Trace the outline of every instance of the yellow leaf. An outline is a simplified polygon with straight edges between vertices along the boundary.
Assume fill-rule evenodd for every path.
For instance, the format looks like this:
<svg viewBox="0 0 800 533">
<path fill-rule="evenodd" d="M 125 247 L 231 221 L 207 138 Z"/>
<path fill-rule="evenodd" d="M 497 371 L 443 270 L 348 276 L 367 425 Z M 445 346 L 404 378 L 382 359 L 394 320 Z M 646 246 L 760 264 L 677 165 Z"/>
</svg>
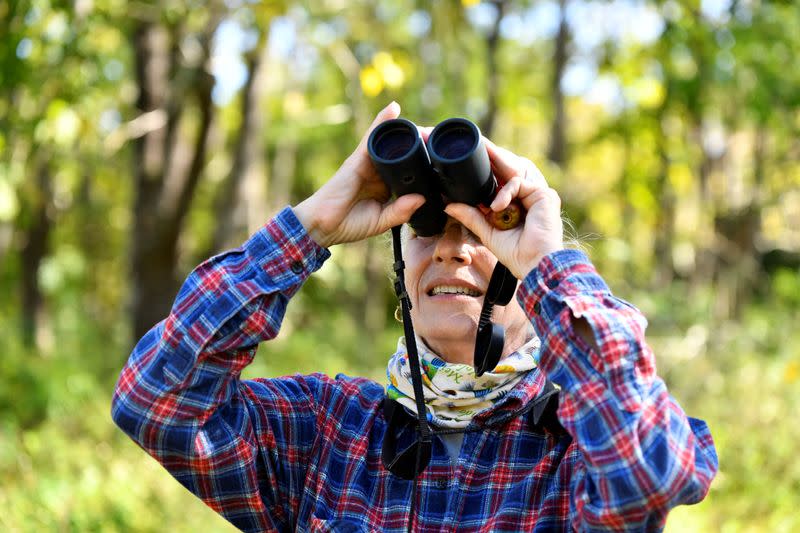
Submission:
<svg viewBox="0 0 800 533">
<path fill-rule="evenodd" d="M 405 80 L 405 74 L 401 67 L 394 60 L 390 53 L 386 52 L 378 52 L 373 59 L 373 64 L 381 76 L 383 83 L 390 88 L 396 89 L 402 86 Z"/>
<path fill-rule="evenodd" d="M 668 173 L 668 179 L 676 193 L 680 195 L 687 194 L 692 189 L 693 179 L 692 171 L 688 165 L 684 163 L 674 163 L 669 166 Z"/>
<path fill-rule="evenodd" d="M 367 66 L 360 71 L 360 81 L 362 90 L 367 97 L 374 97 L 381 93 L 384 87 L 384 83 L 382 78 L 378 71 L 372 66 Z"/>
<path fill-rule="evenodd" d="M 796 381 L 800 378 L 800 364 L 796 361 L 792 361 L 787 364 L 784 374 L 784 379 L 786 383 L 792 383 Z"/>
<path fill-rule="evenodd" d="M 631 89 L 632 95 L 640 107 L 647 109 L 652 109 L 658 107 L 663 102 L 665 95 L 665 89 L 663 85 L 659 80 L 652 78 L 645 78 L 637 81 Z"/>
<path fill-rule="evenodd" d="M 394 64 L 394 62 L 390 53 L 383 51 L 376 53 L 373 57 L 372 62 L 375 68 L 380 71 L 384 69 L 388 65 Z"/>
</svg>

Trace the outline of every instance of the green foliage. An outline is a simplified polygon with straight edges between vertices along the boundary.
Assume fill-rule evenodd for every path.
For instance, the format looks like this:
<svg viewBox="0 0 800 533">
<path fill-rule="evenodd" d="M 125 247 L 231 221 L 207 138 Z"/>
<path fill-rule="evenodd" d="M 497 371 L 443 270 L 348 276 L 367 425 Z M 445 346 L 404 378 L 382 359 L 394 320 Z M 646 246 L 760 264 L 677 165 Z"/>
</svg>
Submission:
<svg viewBox="0 0 800 533">
<path fill-rule="evenodd" d="M 800 44 L 800 8 L 796 2 L 570 2 L 568 64 L 592 78 L 587 87 L 552 83 L 556 30 L 542 24 L 556 10 L 556 2 L 507 2 L 493 68 L 489 61 L 492 6 L 471 0 L 424 3 L 401 0 L 366 1 L 125 3 L 119 0 L 76 1 L 0 0 L 0 211 L 0 529 L 6 531 L 230 531 L 230 526 L 190 495 L 112 425 L 108 411 L 114 381 L 132 344 L 130 263 L 134 205 L 140 193 L 133 175 L 147 160 L 133 148 L 139 138 L 164 126 L 137 111 L 136 28 L 146 21 L 181 34 L 169 52 L 181 60 L 166 75 L 182 96 L 208 65 L 197 65 L 202 34 L 218 10 L 246 44 L 211 61 L 213 69 L 252 59 L 270 45 L 257 112 L 264 122 L 255 137 L 267 207 L 243 194 L 235 207 L 261 216 L 310 195 L 350 153 L 377 110 L 397 98 L 406 117 L 425 125 L 456 114 L 479 120 L 494 106 L 497 113 L 492 139 L 535 161 L 556 189 L 596 265 L 617 293 L 639 306 L 650 320 L 648 337 L 657 355 L 660 374 L 689 415 L 708 420 L 720 455 L 721 472 L 704 503 L 672 512 L 668 531 L 798 531 L 800 463 L 794 455 L 800 426 L 793 421 L 800 401 L 800 243 L 799 70 L 791 66 Z M 383 382 L 385 361 L 401 333 L 388 280 L 388 248 L 361 243 L 334 249 L 332 258 L 293 300 L 279 338 L 262 347 L 244 377 L 316 372 L 364 375 Z M 207 158 L 178 242 L 175 270 L 181 278 L 212 250 L 221 215 L 216 206 L 232 174 L 245 121 L 242 88 L 228 99 L 216 98 Z M 565 90 L 567 162 L 547 162 L 558 87 Z M 597 21 L 626 8 L 662 25 L 652 40 L 636 37 L 638 25 L 625 23 L 623 34 Z M 198 121 L 198 108 L 187 105 L 174 129 L 178 144 L 188 144 Z M 23 307 L 24 290 L 34 284 L 42 301 Z M 241 240 L 255 228 L 240 224 L 229 238 Z M 765 254 L 776 251 L 784 263 L 767 268 Z M 487 98 L 493 74 L 499 84 L 496 102 Z M 30 339 L 22 331 L 33 316 L 36 326 Z M 374 258 L 385 254 L 386 276 Z M 219 87 L 233 71 L 219 70 Z"/>
<path fill-rule="evenodd" d="M 790 326 L 800 320 L 800 308 L 790 299 L 782 299 L 776 294 L 765 301 L 751 305 L 741 320 L 709 323 L 705 318 L 715 296 L 712 290 L 692 296 L 692 305 L 683 305 L 672 295 L 660 295 L 653 317 L 666 319 L 650 328 L 649 340 L 658 356 L 659 372 L 688 415 L 704 419 L 711 428 L 720 461 L 720 472 L 706 500 L 697 508 L 678 508 L 669 518 L 670 531 L 795 531 L 800 525 L 796 511 L 797 498 L 800 493 L 800 465 L 796 458 L 796 443 L 800 437 L 800 427 L 792 422 L 794 407 L 800 399 L 800 332 Z M 800 290 L 796 279 L 794 290 Z"/>
</svg>

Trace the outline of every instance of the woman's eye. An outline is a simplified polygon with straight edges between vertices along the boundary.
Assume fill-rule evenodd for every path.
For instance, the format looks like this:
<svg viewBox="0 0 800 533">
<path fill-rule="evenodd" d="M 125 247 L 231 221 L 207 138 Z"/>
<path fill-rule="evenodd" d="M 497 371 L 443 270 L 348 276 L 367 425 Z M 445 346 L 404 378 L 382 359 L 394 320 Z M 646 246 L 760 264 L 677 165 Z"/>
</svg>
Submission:
<svg viewBox="0 0 800 533">
<path fill-rule="evenodd" d="M 433 243 L 439 240 L 444 236 L 444 232 L 437 233 L 432 235 L 422 236 L 418 234 L 412 229 L 410 232 L 410 237 L 423 243 Z M 480 238 L 468 229 L 464 228 L 464 241 L 471 241 L 478 244 L 482 244 Z"/>
<path fill-rule="evenodd" d="M 443 232 L 432 235 L 424 236 L 419 235 L 419 234 L 411 228 L 410 233 L 411 238 L 422 240 L 423 242 L 435 240 L 443 236 Z"/>
<path fill-rule="evenodd" d="M 420 236 L 416 237 L 420 242 L 428 244 L 431 243 L 435 242 L 444 234 L 434 234 L 436 235 L 424 236 Z"/>
</svg>

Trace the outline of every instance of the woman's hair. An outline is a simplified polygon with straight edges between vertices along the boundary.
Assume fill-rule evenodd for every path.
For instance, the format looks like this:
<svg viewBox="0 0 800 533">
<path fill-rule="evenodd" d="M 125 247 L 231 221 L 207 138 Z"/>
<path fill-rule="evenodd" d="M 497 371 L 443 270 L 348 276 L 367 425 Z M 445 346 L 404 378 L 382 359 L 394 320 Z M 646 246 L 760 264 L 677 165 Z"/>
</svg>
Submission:
<svg viewBox="0 0 800 533">
<path fill-rule="evenodd" d="M 565 248 L 574 249 L 587 253 L 590 246 L 588 241 L 594 238 L 594 236 L 588 234 L 580 235 L 579 234 L 572 220 L 567 217 L 562 211 L 561 217 L 563 226 L 563 243 Z"/>
</svg>

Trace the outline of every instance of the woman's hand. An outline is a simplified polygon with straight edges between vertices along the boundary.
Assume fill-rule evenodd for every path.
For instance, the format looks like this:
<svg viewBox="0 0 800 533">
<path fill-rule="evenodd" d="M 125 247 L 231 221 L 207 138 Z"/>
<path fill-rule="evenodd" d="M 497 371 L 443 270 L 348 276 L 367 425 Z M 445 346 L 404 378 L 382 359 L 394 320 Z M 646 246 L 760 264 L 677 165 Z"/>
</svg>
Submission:
<svg viewBox="0 0 800 533">
<path fill-rule="evenodd" d="M 358 241 L 384 232 L 394 226 L 407 222 L 416 209 L 424 203 L 424 196 L 416 194 L 405 195 L 389 203 L 390 192 L 374 168 L 367 151 L 367 141 L 372 130 L 383 121 L 399 117 L 400 107 L 396 102 L 392 102 L 378 114 L 356 149 L 345 161 L 331 179 L 312 195 L 294 208 L 295 214 L 313 239 L 321 246 L 328 247 L 338 243 Z"/>
<path fill-rule="evenodd" d="M 549 187 L 543 175 L 530 160 L 518 156 L 485 140 L 493 171 L 499 183 L 503 184 L 490 207 L 491 211 L 501 212 L 517 197 L 526 211 L 524 223 L 511 230 L 500 230 L 493 227 L 480 209 L 458 203 L 450 203 L 444 210 L 478 237 L 518 279 L 522 279 L 535 268 L 545 255 L 563 248 L 563 228 L 560 211 L 561 201 L 556 191 Z"/>
</svg>

